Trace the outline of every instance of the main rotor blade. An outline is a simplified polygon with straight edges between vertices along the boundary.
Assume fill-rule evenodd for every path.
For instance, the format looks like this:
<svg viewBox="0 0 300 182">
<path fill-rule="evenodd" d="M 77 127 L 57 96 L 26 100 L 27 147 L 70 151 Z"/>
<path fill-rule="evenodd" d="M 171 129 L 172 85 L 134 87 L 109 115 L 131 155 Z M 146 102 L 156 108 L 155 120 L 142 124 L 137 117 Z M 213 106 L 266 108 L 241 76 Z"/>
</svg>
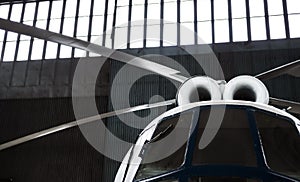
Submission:
<svg viewBox="0 0 300 182">
<path fill-rule="evenodd" d="M 296 114 L 300 114 L 300 103 L 286 100 L 275 98 L 270 98 L 270 102 L 269 104 L 281 107 L 283 107 L 289 112 Z"/>
<path fill-rule="evenodd" d="M 277 77 L 278 76 L 285 74 L 290 74 L 296 76 L 298 75 L 296 73 L 295 75 L 295 70 L 299 70 L 296 68 L 299 68 L 300 64 L 300 60 L 295 60 L 297 61 L 294 61 L 270 70 L 257 75 L 255 77 L 261 80 L 266 80 Z"/>
<path fill-rule="evenodd" d="M 74 121 L 63 124 L 44 130 L 18 138 L 14 140 L 4 143 L 0 145 L 0 151 L 20 144 L 39 138 L 61 131 L 81 125 L 89 123 L 97 120 L 106 118 L 110 117 L 127 113 L 131 113 L 131 112 L 160 107 L 175 104 L 175 99 L 171 100 L 150 104 L 146 104 L 129 108 L 119 110 L 102 114 L 97 115 L 89 117 Z"/>
<path fill-rule="evenodd" d="M 181 75 L 179 71 L 157 63 L 138 57 L 122 52 L 118 51 L 102 46 L 85 41 L 53 32 L 34 27 L 15 22 L 9 20 L 1 19 L 0 17 L 0 29 L 6 30 L 25 35 L 53 42 L 80 49 L 114 59 L 131 65 L 137 67 L 156 73 L 160 75 L 183 83 L 187 78 Z"/>
</svg>

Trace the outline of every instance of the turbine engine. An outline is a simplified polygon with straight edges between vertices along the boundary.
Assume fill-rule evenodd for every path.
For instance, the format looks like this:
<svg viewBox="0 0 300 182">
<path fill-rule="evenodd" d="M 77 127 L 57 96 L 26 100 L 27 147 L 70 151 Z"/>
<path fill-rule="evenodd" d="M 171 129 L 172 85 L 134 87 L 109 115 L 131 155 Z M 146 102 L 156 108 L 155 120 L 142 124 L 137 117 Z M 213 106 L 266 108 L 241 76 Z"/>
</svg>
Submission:
<svg viewBox="0 0 300 182">
<path fill-rule="evenodd" d="M 182 105 L 194 102 L 204 101 L 213 100 L 220 100 L 222 99 L 222 95 L 221 90 L 216 80 L 213 79 L 209 77 L 199 76 L 197 77 L 193 77 L 184 82 L 179 89 L 176 96 L 176 100 L 178 105 Z"/>
<path fill-rule="evenodd" d="M 269 103 L 269 93 L 267 89 L 263 83 L 255 77 L 243 75 L 244 76 L 239 76 L 234 78 L 227 83 L 224 81 L 217 81 L 209 77 L 200 76 L 196 77 L 192 77 L 182 84 L 178 91 L 176 96 L 176 100 L 178 105 L 182 105 L 194 102 L 214 100 L 240 100 L 256 102 L 267 104 Z"/>
<path fill-rule="evenodd" d="M 242 100 L 256 102 L 267 104 L 269 103 L 269 93 L 267 89 L 263 83 L 258 79 L 254 77 L 250 76 L 242 75 L 244 76 L 239 76 L 234 78 L 228 82 L 225 86 L 225 88 L 223 94 L 223 99 L 226 100 Z"/>
</svg>

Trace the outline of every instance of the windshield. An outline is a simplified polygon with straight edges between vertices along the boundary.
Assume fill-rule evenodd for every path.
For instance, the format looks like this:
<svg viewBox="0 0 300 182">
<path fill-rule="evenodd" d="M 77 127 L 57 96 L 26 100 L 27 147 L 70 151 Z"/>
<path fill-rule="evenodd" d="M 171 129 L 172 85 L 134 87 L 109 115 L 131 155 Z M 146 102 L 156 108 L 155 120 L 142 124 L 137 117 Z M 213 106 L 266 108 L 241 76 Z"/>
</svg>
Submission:
<svg viewBox="0 0 300 182">
<path fill-rule="evenodd" d="M 257 162 L 256 155 L 254 149 L 254 144 L 250 130 L 249 123 L 246 111 L 244 109 L 232 108 L 227 108 L 225 112 L 223 120 L 220 128 L 215 127 L 207 128 L 207 124 L 210 113 L 210 109 L 201 110 L 197 132 L 196 143 L 193 154 L 193 159 L 192 161 L 193 165 L 198 165 L 215 164 L 213 165 L 225 164 L 247 166 L 257 166 Z M 216 135 L 209 145 L 202 149 L 199 148 L 199 143 L 205 129 L 212 132 L 216 129 L 218 131 Z M 217 110 L 221 108 L 213 108 Z"/>
<path fill-rule="evenodd" d="M 275 171 L 295 178 L 300 179 L 300 137 L 298 131 L 295 126 L 292 122 L 285 118 L 281 118 L 278 116 L 269 114 L 262 112 L 256 112 L 256 120 L 263 147 L 267 162 L 268 166 Z"/>
<path fill-rule="evenodd" d="M 151 140 L 146 142 L 142 151 L 140 155 L 142 158 L 142 163 L 139 168 L 136 175 L 135 179 L 141 179 L 153 176 L 160 174 L 179 168 L 183 164 L 185 157 L 186 145 L 188 138 L 190 129 L 190 125 L 192 121 L 193 113 L 191 110 L 190 112 L 182 113 L 181 115 L 170 118 L 163 121 L 158 125 L 155 131 Z M 160 156 L 171 150 L 171 146 L 176 146 L 181 141 L 185 141 L 175 151 L 171 151 L 171 155 L 170 155 L 163 159 L 148 163 L 147 161 L 153 160 L 156 156 Z M 173 131 L 173 136 L 171 141 L 165 138 Z M 156 143 L 159 142 L 159 144 L 153 145 L 152 144 Z"/>
</svg>

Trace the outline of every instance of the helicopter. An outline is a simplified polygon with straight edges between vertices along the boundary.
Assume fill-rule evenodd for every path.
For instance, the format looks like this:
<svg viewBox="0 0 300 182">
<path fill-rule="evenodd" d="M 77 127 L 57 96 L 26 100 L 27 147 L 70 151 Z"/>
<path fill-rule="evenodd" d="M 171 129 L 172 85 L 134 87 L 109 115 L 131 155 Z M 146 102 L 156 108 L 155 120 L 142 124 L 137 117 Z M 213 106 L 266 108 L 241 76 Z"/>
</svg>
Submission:
<svg viewBox="0 0 300 182">
<path fill-rule="evenodd" d="M 223 95 L 223 100 L 218 100 L 219 95 L 214 95 L 218 92 L 210 92 L 208 96 L 214 99 L 209 101 L 191 102 L 192 91 L 188 92 L 184 85 L 198 78 L 198 83 L 207 83 L 198 86 L 198 90 L 207 88 L 211 84 L 218 86 L 215 81 L 209 78 L 198 77 L 192 78 L 182 85 L 185 94 L 181 95 L 181 88 L 177 94 L 177 107 L 163 114 L 151 122 L 140 134 L 135 144 L 128 152 L 121 165 L 114 181 L 153 181 L 174 182 L 181 181 L 200 182 L 229 181 L 245 182 L 252 181 L 300 181 L 299 165 L 300 159 L 298 155 L 300 148 L 299 134 L 300 130 L 300 123 L 298 119 L 284 111 L 266 104 L 268 99 L 268 92 L 260 81 L 250 76 L 238 76 L 227 83 Z M 164 158 L 152 159 L 169 152 L 171 150 L 175 152 Z M 214 135 L 212 140 L 204 138 L 208 135 Z M 181 128 L 175 131 L 175 126 Z M 165 139 L 172 134 L 169 139 Z M 178 145 L 179 141 L 183 145 Z"/>
<path fill-rule="evenodd" d="M 155 119 L 141 132 L 136 141 L 136 145 L 132 146 L 124 158 L 115 178 L 115 182 L 124 181 L 160 181 L 164 182 L 179 181 L 201 182 L 226 181 L 300 181 L 300 159 L 299 155 L 300 149 L 300 121 L 289 113 L 300 114 L 300 103 L 270 97 L 267 89 L 261 80 L 265 80 L 285 74 L 295 74 L 300 64 L 300 59 L 254 76 L 244 75 L 236 77 L 227 82 L 223 80 L 215 80 L 206 76 L 199 76 L 188 78 L 182 75 L 179 71 L 157 63 L 125 53 L 117 51 L 85 41 L 4 19 L 0 19 L 0 29 L 10 31 L 77 48 L 111 58 L 160 75 L 178 82 L 182 84 L 177 93 L 176 98 L 168 101 L 142 105 L 102 114 L 70 122 L 31 134 L 5 143 L 0 144 L 0 151 L 11 147 L 70 128 L 97 120 L 135 111 L 169 105 L 176 105 L 176 107 L 162 114 Z M 163 155 L 154 161 L 158 154 Z M 165 140 L 169 137 L 168 144 Z M 137 61 L 131 62 L 132 58 Z M 280 109 L 273 106 L 284 108 Z"/>
</svg>

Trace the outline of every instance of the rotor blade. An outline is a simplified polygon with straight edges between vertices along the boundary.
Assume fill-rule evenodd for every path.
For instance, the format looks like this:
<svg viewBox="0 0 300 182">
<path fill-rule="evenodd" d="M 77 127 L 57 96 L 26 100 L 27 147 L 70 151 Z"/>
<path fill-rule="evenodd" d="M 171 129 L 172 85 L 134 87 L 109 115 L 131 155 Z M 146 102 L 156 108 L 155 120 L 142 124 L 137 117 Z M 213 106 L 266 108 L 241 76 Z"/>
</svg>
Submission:
<svg viewBox="0 0 300 182">
<path fill-rule="evenodd" d="M 4 143 L 0 145 L 0 151 L 20 144 L 39 138 L 55 133 L 61 131 L 77 126 L 89 123 L 97 120 L 106 118 L 110 117 L 127 113 L 131 113 L 131 112 L 160 107 L 175 104 L 175 99 L 171 100 L 150 104 L 146 104 L 129 108 L 119 110 L 111 112 L 101 114 L 89 117 L 59 125 L 48 129 L 24 136 L 8 142 Z"/>
<path fill-rule="evenodd" d="M 160 64 L 138 57 L 122 52 L 118 51 L 102 46 L 85 41 L 71 37 L 49 31 L 30 26 L 8 20 L 2 19 L 0 17 L 0 29 L 1 29 L 18 33 L 53 42 L 80 49 L 114 59 L 131 65 L 137 67 L 156 73 L 160 75 L 183 83 L 187 78 L 181 75 L 180 76 L 180 71 L 176 70 Z"/>
<path fill-rule="evenodd" d="M 289 71 L 288 74 L 293 76 L 296 77 L 300 77 L 300 66 L 298 66 L 294 68 Z"/>
<path fill-rule="evenodd" d="M 296 114 L 300 114 L 300 103 L 286 100 L 275 98 L 270 98 L 270 102 L 269 104 L 281 107 L 284 107 L 288 112 Z"/>
<path fill-rule="evenodd" d="M 298 69 L 300 65 L 300 60 L 295 60 L 297 61 L 294 61 L 270 70 L 257 75 L 255 77 L 261 80 L 266 80 L 285 74 L 290 74 L 296 76 L 298 75 L 294 73 L 296 72 L 295 71 L 300 69 Z M 298 74 L 299 76 L 299 73 Z"/>
</svg>

